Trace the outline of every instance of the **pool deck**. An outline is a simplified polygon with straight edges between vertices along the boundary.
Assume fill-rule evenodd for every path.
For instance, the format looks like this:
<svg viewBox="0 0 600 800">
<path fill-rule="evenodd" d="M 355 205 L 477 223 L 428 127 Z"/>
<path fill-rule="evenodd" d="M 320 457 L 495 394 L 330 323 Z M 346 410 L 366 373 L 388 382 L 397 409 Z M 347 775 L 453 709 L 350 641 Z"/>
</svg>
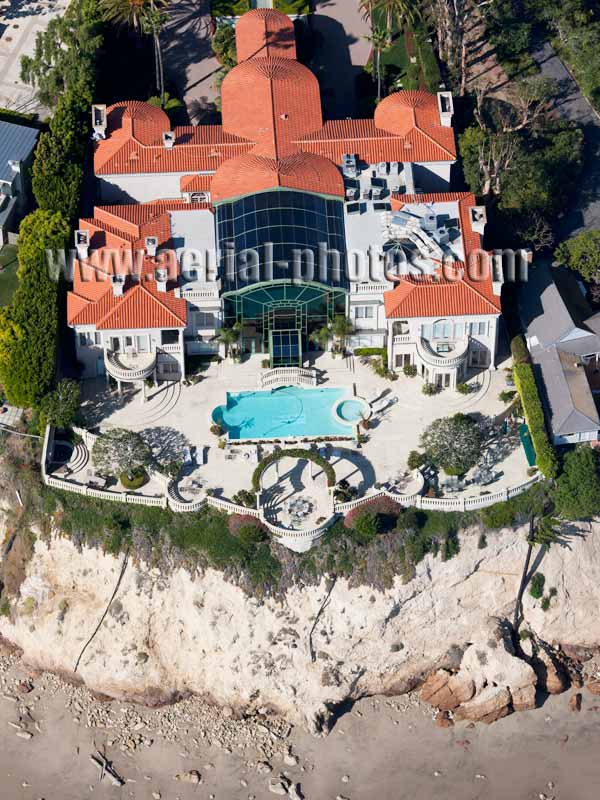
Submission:
<svg viewBox="0 0 600 800">
<path fill-rule="evenodd" d="M 233 443 L 226 449 L 219 448 L 217 438 L 210 431 L 213 409 L 224 402 L 227 392 L 257 391 L 262 357 L 258 354 L 237 365 L 227 361 L 210 364 L 199 383 L 189 387 L 165 383 L 150 393 L 148 401 L 142 405 L 140 395 L 125 392 L 123 396 L 107 392 L 104 380 L 85 381 L 83 409 L 87 427 L 104 429 L 119 427 L 140 431 L 149 442 L 157 458 L 163 462 L 182 459 L 183 447 L 197 448 L 199 466 L 188 469 L 180 485 L 182 496 L 192 500 L 201 486 L 230 499 L 241 488 L 250 488 L 252 471 L 257 459 L 273 447 L 267 443 L 259 447 Z M 366 443 L 358 449 L 353 441 L 327 444 L 327 455 L 335 469 L 338 480 L 345 478 L 363 492 L 404 472 L 409 451 L 419 448 L 419 438 L 425 427 L 434 419 L 460 412 L 494 418 L 506 408 L 497 396 L 506 386 L 503 370 L 481 373 L 479 391 L 465 396 L 448 389 L 430 398 L 421 393 L 422 381 L 401 376 L 393 382 L 377 376 L 357 359 L 334 359 L 329 355 L 321 355 L 313 365 L 321 372 L 320 386 L 345 388 L 370 401 L 378 399 Z M 471 496 L 485 490 L 495 491 L 521 483 L 526 479 L 528 464 L 517 437 L 508 437 L 490 448 L 489 460 L 499 477 L 487 487 L 471 486 L 464 493 Z"/>
</svg>

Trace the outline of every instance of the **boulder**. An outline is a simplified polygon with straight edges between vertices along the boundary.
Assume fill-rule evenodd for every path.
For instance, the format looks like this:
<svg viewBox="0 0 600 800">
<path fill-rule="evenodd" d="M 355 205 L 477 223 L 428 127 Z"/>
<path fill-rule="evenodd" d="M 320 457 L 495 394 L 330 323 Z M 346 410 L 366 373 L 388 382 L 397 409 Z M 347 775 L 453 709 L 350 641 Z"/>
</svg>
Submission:
<svg viewBox="0 0 600 800">
<path fill-rule="evenodd" d="M 569 685 L 569 680 L 558 661 L 543 647 L 541 647 L 532 663 L 534 669 L 538 677 L 539 685 L 552 695 L 565 692 Z"/>
<path fill-rule="evenodd" d="M 435 722 L 437 727 L 442 728 L 449 728 L 454 726 L 454 721 L 450 716 L 448 711 L 441 711 L 437 716 Z"/>
<path fill-rule="evenodd" d="M 573 693 L 569 701 L 569 706 L 570 710 L 574 712 L 578 712 L 581 710 L 582 698 L 582 693 Z"/>
<path fill-rule="evenodd" d="M 527 686 L 518 688 L 511 688 L 512 705 L 513 711 L 521 711 L 534 709 L 536 706 L 536 690 L 535 685 L 532 684 Z"/>
<path fill-rule="evenodd" d="M 174 779 L 181 782 L 186 783 L 197 785 L 201 784 L 202 780 L 201 775 L 197 770 L 190 770 L 185 772 L 176 774 L 174 777 Z"/>
<path fill-rule="evenodd" d="M 489 724 L 509 714 L 512 709 L 511 693 L 505 686 L 487 686 L 472 699 L 462 704 L 454 713 L 456 719 Z"/>
<path fill-rule="evenodd" d="M 586 681 L 585 686 L 589 692 L 595 695 L 600 695 L 600 680 L 594 679 Z"/>
<path fill-rule="evenodd" d="M 452 710 L 473 697 L 475 690 L 474 684 L 471 677 L 459 674 L 454 676 L 444 670 L 438 670 L 429 676 L 421 688 L 420 699 L 441 710 Z"/>
</svg>

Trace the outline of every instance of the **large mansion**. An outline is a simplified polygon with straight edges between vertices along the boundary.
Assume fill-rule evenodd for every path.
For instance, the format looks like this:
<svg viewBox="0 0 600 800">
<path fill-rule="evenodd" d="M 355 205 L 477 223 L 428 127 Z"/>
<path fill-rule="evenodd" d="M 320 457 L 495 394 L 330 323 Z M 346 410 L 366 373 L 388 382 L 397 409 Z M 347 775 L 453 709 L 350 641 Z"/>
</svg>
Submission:
<svg viewBox="0 0 600 800">
<path fill-rule="evenodd" d="M 184 379 L 187 355 L 213 354 L 219 350 L 218 330 L 238 324 L 242 352 L 262 353 L 272 366 L 302 366 L 310 349 L 320 346 L 313 334 L 339 315 L 349 316 L 353 326 L 348 347 L 386 347 L 391 370 L 413 364 L 425 381 L 453 388 L 472 369 L 495 367 L 501 286 L 485 268 L 476 274 L 468 267 L 481 248 L 485 216 L 472 194 L 451 192 L 452 169 L 456 159 L 452 98 L 447 92 L 400 91 L 381 101 L 372 119 L 323 120 L 318 81 L 311 71 L 296 60 L 294 29 L 286 15 L 260 8 L 241 17 L 236 28 L 238 62 L 222 84 L 222 124 L 172 128 L 165 112 L 140 101 L 93 107 L 97 204 L 92 218 L 81 220 L 76 236 L 78 259 L 68 303 L 68 321 L 76 335 L 78 357 L 88 378 L 108 373 L 120 382 Z M 368 251 L 377 252 L 386 269 L 364 268 Z M 249 250 L 258 255 L 253 262 L 243 255 Z"/>
</svg>

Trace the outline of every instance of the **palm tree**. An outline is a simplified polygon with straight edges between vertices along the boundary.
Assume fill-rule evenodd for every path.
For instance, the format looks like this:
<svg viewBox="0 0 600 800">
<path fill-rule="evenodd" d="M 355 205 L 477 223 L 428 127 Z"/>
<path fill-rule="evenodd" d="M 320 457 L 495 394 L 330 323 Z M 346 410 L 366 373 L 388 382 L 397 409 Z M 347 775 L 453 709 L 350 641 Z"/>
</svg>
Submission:
<svg viewBox="0 0 600 800">
<path fill-rule="evenodd" d="M 395 20 L 398 30 L 403 30 L 407 22 L 413 24 L 420 16 L 420 12 L 417 5 L 409 0 L 374 0 L 374 11 L 381 11 L 386 15 L 387 23 L 387 30 L 390 43 Z"/>
<path fill-rule="evenodd" d="M 353 326 L 351 320 L 344 315 L 336 315 L 333 321 L 332 330 L 335 337 L 339 340 L 340 348 L 343 352 L 345 348 L 347 338 L 353 331 Z"/>
<path fill-rule="evenodd" d="M 234 353 L 238 344 L 241 327 L 240 323 L 236 323 L 231 327 L 222 327 L 218 335 L 218 340 L 225 345 L 225 350 L 227 356 L 230 352 Z"/>
<path fill-rule="evenodd" d="M 330 332 L 329 327 L 325 325 L 311 332 L 309 336 L 309 340 L 322 350 L 325 351 L 327 347 L 327 343 L 330 336 Z"/>
<path fill-rule="evenodd" d="M 384 29 L 378 28 L 373 28 L 371 35 L 363 37 L 372 45 L 374 58 L 374 70 L 377 82 L 377 98 L 379 102 L 382 98 L 382 71 L 381 56 L 382 50 L 386 48 L 389 44 L 388 37 Z"/>
<path fill-rule="evenodd" d="M 526 587 L 530 564 L 534 546 L 537 545 L 548 548 L 554 543 L 559 540 L 560 530 L 560 521 L 557 519 L 546 514 L 542 515 L 536 525 L 534 514 L 530 514 L 529 527 L 527 538 L 528 547 L 524 564 L 515 607 L 513 626 L 516 633 L 519 626 L 522 613 L 522 599 Z"/>
<path fill-rule="evenodd" d="M 141 17 L 148 0 L 100 0 L 100 6 L 102 10 L 104 19 L 112 23 L 126 25 L 133 27 L 136 32 L 140 30 Z"/>
</svg>

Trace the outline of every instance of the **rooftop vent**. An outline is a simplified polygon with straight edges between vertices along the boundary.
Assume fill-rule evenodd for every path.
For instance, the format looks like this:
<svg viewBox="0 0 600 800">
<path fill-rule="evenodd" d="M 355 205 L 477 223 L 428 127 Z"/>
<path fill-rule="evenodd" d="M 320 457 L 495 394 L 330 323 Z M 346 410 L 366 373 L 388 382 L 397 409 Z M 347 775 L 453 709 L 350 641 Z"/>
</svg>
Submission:
<svg viewBox="0 0 600 800">
<path fill-rule="evenodd" d="M 440 120 L 440 124 L 445 127 L 451 127 L 453 114 L 453 104 L 452 93 L 445 91 L 437 92 L 438 105 Z"/>
<path fill-rule="evenodd" d="M 174 148 L 175 140 L 175 136 L 174 132 L 170 131 L 164 131 L 162 135 L 163 143 L 164 147 L 168 149 Z"/>
<path fill-rule="evenodd" d="M 106 138 L 107 121 L 107 107 L 103 104 L 92 106 L 92 116 L 93 138 L 97 140 L 104 139 Z"/>
<path fill-rule="evenodd" d="M 123 275 L 114 275 L 111 279 L 112 286 L 113 290 L 113 297 L 122 297 L 124 292 L 125 278 Z"/>
<path fill-rule="evenodd" d="M 158 244 L 158 238 L 154 236 L 149 237 L 145 237 L 145 246 L 147 253 L 148 257 L 155 257 L 156 255 Z"/>
<path fill-rule="evenodd" d="M 74 235 L 75 245 L 77 253 L 77 257 L 79 261 L 85 261 L 89 255 L 89 243 L 90 239 L 88 230 L 76 230 Z"/>
<path fill-rule="evenodd" d="M 8 164 L 13 173 L 17 174 L 20 173 L 21 169 L 21 162 L 18 160 L 8 160 Z"/>
</svg>

